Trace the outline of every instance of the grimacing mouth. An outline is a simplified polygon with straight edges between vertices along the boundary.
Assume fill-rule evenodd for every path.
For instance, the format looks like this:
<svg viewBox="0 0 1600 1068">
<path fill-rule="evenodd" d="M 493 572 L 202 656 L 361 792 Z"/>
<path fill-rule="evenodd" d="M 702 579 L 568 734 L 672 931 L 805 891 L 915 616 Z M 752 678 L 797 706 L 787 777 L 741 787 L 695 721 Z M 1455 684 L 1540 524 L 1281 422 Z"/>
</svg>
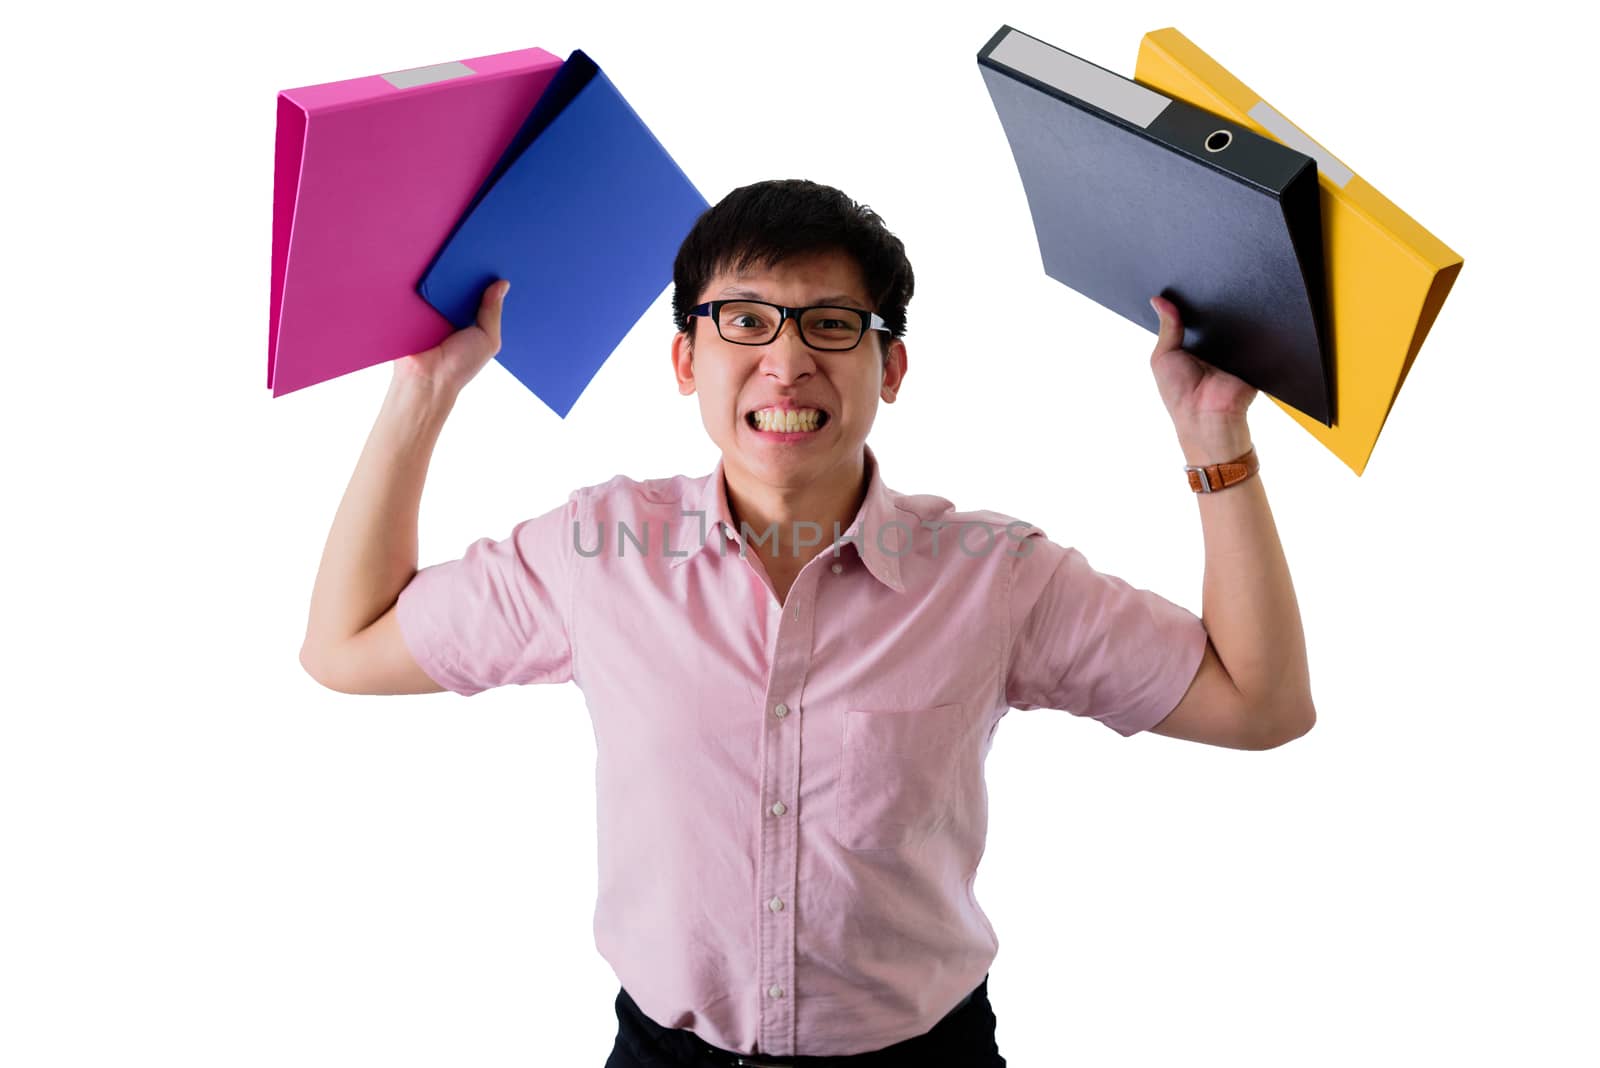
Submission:
<svg viewBox="0 0 1600 1068">
<path fill-rule="evenodd" d="M 817 426 L 818 430 L 827 425 L 831 419 L 831 414 L 825 409 L 817 408 L 819 415 Z M 753 409 L 745 413 L 744 420 L 749 427 L 753 429 L 758 429 L 755 419 L 756 413 L 759 409 Z"/>
</svg>

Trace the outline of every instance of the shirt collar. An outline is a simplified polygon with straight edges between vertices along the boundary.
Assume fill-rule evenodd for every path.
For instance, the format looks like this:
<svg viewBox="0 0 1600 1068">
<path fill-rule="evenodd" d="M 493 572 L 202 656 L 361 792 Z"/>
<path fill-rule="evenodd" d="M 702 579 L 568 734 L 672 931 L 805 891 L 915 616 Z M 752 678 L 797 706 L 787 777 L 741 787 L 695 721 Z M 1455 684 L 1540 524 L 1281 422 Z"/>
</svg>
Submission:
<svg viewBox="0 0 1600 1068">
<path fill-rule="evenodd" d="M 866 495 L 852 523 L 841 532 L 838 552 L 841 556 L 854 546 L 870 573 L 882 583 L 897 592 L 905 592 L 900 575 L 900 560 L 914 530 L 914 516 L 902 516 L 894 501 L 895 494 L 883 482 L 877 459 L 869 445 L 864 445 L 865 465 L 871 473 Z M 728 541 L 727 553 L 738 552 L 739 532 L 728 507 L 723 459 L 719 459 L 711 474 L 693 484 L 683 501 L 683 510 L 703 513 L 703 527 L 685 517 L 686 530 L 706 530 L 706 537 L 698 544 L 688 546 L 685 555 L 672 557 L 668 566 L 674 568 L 714 545 Z M 832 543 L 825 540 L 821 552 L 833 553 Z M 832 537 L 830 529 L 822 532 L 824 540 Z M 848 536 L 858 536 L 857 540 L 845 541 Z"/>
</svg>

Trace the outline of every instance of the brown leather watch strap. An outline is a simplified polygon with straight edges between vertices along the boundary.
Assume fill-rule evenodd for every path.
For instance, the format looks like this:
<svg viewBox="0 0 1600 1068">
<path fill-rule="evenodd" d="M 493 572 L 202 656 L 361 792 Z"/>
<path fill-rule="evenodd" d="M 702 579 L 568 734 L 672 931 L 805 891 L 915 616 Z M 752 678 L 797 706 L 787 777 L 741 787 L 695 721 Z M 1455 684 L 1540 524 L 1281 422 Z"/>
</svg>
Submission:
<svg viewBox="0 0 1600 1068">
<path fill-rule="evenodd" d="M 1260 469 L 1253 445 L 1247 452 L 1236 459 L 1215 464 L 1190 466 L 1185 467 L 1190 487 L 1195 493 L 1214 492 L 1232 486 L 1249 478 Z"/>
</svg>

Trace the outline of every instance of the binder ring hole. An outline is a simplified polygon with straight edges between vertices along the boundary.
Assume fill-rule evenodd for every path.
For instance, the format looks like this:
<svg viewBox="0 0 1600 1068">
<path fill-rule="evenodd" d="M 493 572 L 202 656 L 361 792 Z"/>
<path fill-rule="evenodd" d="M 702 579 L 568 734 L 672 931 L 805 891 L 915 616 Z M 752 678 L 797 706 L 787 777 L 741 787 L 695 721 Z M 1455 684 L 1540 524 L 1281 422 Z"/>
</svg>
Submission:
<svg viewBox="0 0 1600 1068">
<path fill-rule="evenodd" d="M 1226 148 L 1231 144 L 1232 136 L 1231 132 L 1225 129 L 1216 131 L 1209 135 L 1203 144 L 1209 152 L 1218 152 Z"/>
</svg>

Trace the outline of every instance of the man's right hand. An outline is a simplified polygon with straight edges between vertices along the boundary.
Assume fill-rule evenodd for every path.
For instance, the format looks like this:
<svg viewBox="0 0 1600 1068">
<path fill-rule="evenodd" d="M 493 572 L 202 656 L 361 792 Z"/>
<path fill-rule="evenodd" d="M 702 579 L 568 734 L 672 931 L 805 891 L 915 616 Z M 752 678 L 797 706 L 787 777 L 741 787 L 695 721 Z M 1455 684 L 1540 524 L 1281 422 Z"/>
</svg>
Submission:
<svg viewBox="0 0 1600 1068">
<path fill-rule="evenodd" d="M 484 289 L 475 323 L 450 335 L 437 346 L 424 352 L 401 357 L 393 361 L 395 380 L 409 379 L 437 393 L 454 396 L 499 352 L 501 345 L 500 329 L 502 307 L 510 282 L 498 280 Z"/>
</svg>

